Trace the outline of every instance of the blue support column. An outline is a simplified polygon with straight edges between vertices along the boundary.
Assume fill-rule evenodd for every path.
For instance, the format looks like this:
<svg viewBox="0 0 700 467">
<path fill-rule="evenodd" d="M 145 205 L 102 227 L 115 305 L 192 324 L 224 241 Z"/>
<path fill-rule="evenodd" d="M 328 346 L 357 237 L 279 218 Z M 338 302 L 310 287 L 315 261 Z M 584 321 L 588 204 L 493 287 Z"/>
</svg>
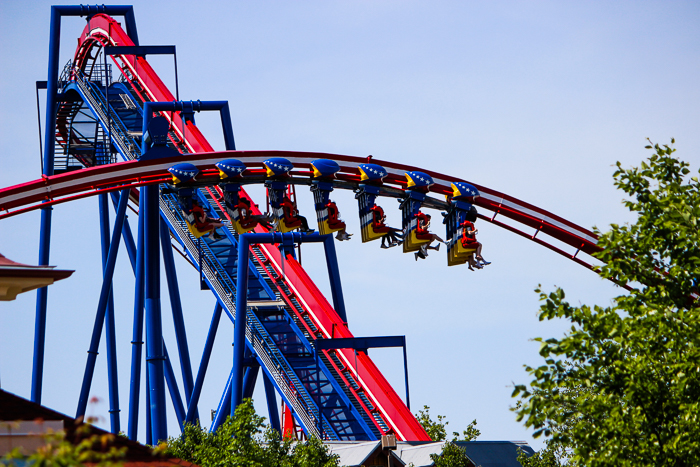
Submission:
<svg viewBox="0 0 700 467">
<path fill-rule="evenodd" d="M 317 392 L 316 397 L 316 403 L 318 410 L 316 419 L 317 421 L 317 429 L 321 439 L 323 439 L 323 418 L 321 396 L 320 379 L 319 356 L 319 350 L 318 348 L 314 350 L 315 361 L 316 383 Z"/>
<path fill-rule="evenodd" d="M 133 271 L 135 272 L 136 268 L 136 263 L 137 251 L 135 243 L 128 219 L 128 214 L 124 221 L 124 225 L 122 234 L 124 239 L 124 241 Z"/>
<path fill-rule="evenodd" d="M 44 146 L 43 175 L 50 176 L 54 174 L 54 150 L 58 88 L 61 17 L 66 16 L 84 16 L 101 12 L 111 15 L 124 15 L 128 34 L 137 46 L 138 40 L 134 14 L 132 6 L 52 6 L 49 33 L 49 55 L 47 79 L 46 116 Z M 47 288 L 43 287 L 37 290 L 34 347 L 32 377 L 31 400 L 36 403 L 41 403 L 41 397 L 43 381 L 43 367 L 45 347 L 46 314 L 48 301 Z M 49 265 L 52 207 L 44 207 L 41 211 L 40 240 L 38 265 Z"/>
<path fill-rule="evenodd" d="M 131 440 L 137 441 L 141 367 L 143 338 L 143 324 L 144 316 L 143 312 L 144 302 L 143 295 L 144 291 L 143 278 L 143 232 L 140 220 L 138 224 L 138 249 L 135 243 L 127 215 L 125 215 L 122 234 L 135 277 L 135 288 L 134 311 L 132 338 L 132 350 L 130 384 L 129 409 L 127 435 Z M 118 198 L 115 193 L 111 193 L 115 211 L 117 210 Z"/>
<path fill-rule="evenodd" d="M 122 230 L 122 236 L 133 271 L 136 272 L 136 263 L 137 251 L 136 246 L 132 232 L 130 226 L 127 213 L 124 218 L 124 222 Z M 112 201 L 113 206 L 116 214 L 118 203 L 118 197 L 115 192 L 110 193 Z"/>
<path fill-rule="evenodd" d="M 230 114 L 228 102 L 224 102 L 223 104 L 219 106 L 220 114 L 224 136 L 225 147 L 227 151 L 236 150 L 233 131 Z"/>
<path fill-rule="evenodd" d="M 277 405 L 276 391 L 274 386 L 267 374 L 263 371 L 263 380 L 269 417 L 271 426 L 279 433 L 282 434 L 281 421 Z"/>
<path fill-rule="evenodd" d="M 144 215 L 145 281 L 146 342 L 146 355 L 147 369 L 149 376 L 149 385 L 152 440 L 155 444 L 167 439 L 167 427 L 164 370 L 163 362 L 164 357 L 160 295 L 160 233 L 159 186 L 146 186 L 141 188 L 141 202 L 140 215 Z"/>
<path fill-rule="evenodd" d="M 43 175 L 50 176 L 54 174 L 54 149 L 57 103 L 57 96 L 58 66 L 60 39 L 61 16 L 56 7 L 52 7 L 51 14 L 49 38 L 50 36 L 47 88 L 46 117 L 44 147 Z M 31 400 L 41 404 L 41 399 L 43 380 L 43 368 L 45 345 L 46 318 L 48 299 L 48 287 L 41 287 L 37 292 L 33 364 Z M 38 265 L 49 265 L 50 242 L 52 207 L 43 207 L 41 211 L 40 240 Z"/>
<path fill-rule="evenodd" d="M 110 246 L 107 264 L 104 269 L 103 280 L 90 346 L 88 353 L 88 359 L 81 389 L 76 418 L 84 416 L 86 409 L 101 335 L 106 313 L 107 303 L 111 290 L 111 283 L 116 262 L 117 254 L 120 242 L 124 216 L 128 202 L 129 190 L 128 189 L 121 191 L 120 199 Z"/>
<path fill-rule="evenodd" d="M 243 384 L 243 399 L 252 398 L 256 383 L 259 372 L 260 366 L 256 364 L 255 365 L 247 367 L 245 373 Z"/>
<path fill-rule="evenodd" d="M 185 411 L 175 375 L 165 344 L 163 342 L 163 347 L 165 355 L 164 366 L 166 381 L 178 422 L 180 427 L 184 427 Z"/>
<path fill-rule="evenodd" d="M 163 261 L 165 269 L 171 305 L 179 357 L 186 400 L 191 398 L 194 383 L 193 382 L 192 370 L 187 340 L 186 331 L 179 290 L 168 225 L 161 218 L 161 243 L 163 254 Z"/>
<path fill-rule="evenodd" d="M 335 310 L 343 321 L 343 322 L 347 323 L 347 317 L 341 283 L 340 275 L 334 241 L 332 235 L 328 235 L 324 240 L 324 247 L 331 288 L 333 302 Z"/>
<path fill-rule="evenodd" d="M 116 337 L 113 293 L 111 279 L 110 282 L 110 291 L 107 303 L 107 307 L 105 319 L 106 342 L 107 352 L 108 372 L 110 425 L 112 433 L 118 434 L 120 430 L 118 378 L 116 343 Z M 103 271 L 105 269 L 108 257 L 110 240 L 109 235 L 109 202 L 107 194 L 100 194 L 99 199 L 100 227 Z"/>
<path fill-rule="evenodd" d="M 41 400 L 43 380 L 43 367 L 45 347 L 46 317 L 48 298 L 48 287 L 38 288 L 37 295 L 35 325 L 32 379 L 31 400 L 36 403 L 40 404 Z M 41 222 L 39 256 L 39 265 L 48 265 L 49 259 L 52 207 L 46 207 L 41 209 Z"/>
<path fill-rule="evenodd" d="M 205 344 L 192 395 L 188 402 L 186 422 L 190 423 L 199 418 L 197 414 L 197 406 L 203 385 L 204 380 L 208 366 L 220 320 L 223 308 L 218 301 L 215 306 L 211 323 Z"/>
<path fill-rule="evenodd" d="M 233 415 L 237 406 L 242 402 L 243 367 L 244 353 L 246 347 L 245 338 L 247 306 L 247 300 L 249 257 L 249 237 L 261 234 L 245 234 L 239 236 L 238 247 L 237 279 L 236 296 L 236 311 L 234 327 L 234 338 L 231 399 L 231 415 Z"/>
<path fill-rule="evenodd" d="M 404 337 L 403 350 L 403 354 L 405 378 L 406 398 L 406 405 L 410 412 L 410 402 L 409 385 L 409 381 L 407 361 L 407 353 L 405 339 Z"/>
<path fill-rule="evenodd" d="M 128 430 L 129 439 L 136 442 L 138 431 L 138 420 L 142 357 L 143 341 L 144 309 L 144 236 L 143 217 L 139 215 L 138 244 L 136 259 L 135 282 L 134 315 L 133 322 L 132 347 L 129 417 Z M 150 428 L 147 429 L 150 434 Z"/>
<path fill-rule="evenodd" d="M 231 371 L 224 390 L 223 395 L 215 414 L 210 429 L 212 432 L 217 430 L 223 423 L 226 419 L 226 417 L 230 415 L 231 399 L 233 371 Z"/>
<path fill-rule="evenodd" d="M 146 411 L 146 445 L 153 445 L 152 433 L 151 412 L 148 408 Z M 150 379 L 148 371 L 146 371 L 146 405 L 149 409 L 151 405 L 151 399 L 150 392 L 148 389 L 150 386 Z"/>
<path fill-rule="evenodd" d="M 286 245 L 297 243 L 324 243 L 333 297 L 334 305 L 343 321 L 347 321 L 340 282 L 340 278 L 332 235 L 303 235 L 299 233 L 247 233 L 239 236 L 238 245 L 237 279 L 236 290 L 236 313 L 234 327 L 234 346 L 231 385 L 231 406 L 230 411 L 232 415 L 242 400 L 243 384 L 246 319 L 247 301 L 249 248 L 250 244 L 267 243 L 275 243 Z"/>
</svg>

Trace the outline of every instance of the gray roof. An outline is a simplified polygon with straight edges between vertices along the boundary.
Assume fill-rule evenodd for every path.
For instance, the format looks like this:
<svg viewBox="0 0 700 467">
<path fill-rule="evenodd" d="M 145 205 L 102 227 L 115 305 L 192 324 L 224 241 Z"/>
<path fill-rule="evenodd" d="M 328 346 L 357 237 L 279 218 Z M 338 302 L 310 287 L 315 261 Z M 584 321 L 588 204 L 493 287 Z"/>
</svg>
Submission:
<svg viewBox="0 0 700 467">
<path fill-rule="evenodd" d="M 475 466 L 482 467 L 522 467 L 517 460 L 518 448 L 531 455 L 535 452 L 525 441 L 457 441 L 457 445 L 465 449 L 465 453 Z M 393 453 L 406 465 L 412 464 L 416 467 L 428 467 L 433 465 L 430 454 L 440 454 L 446 442 L 405 442 L 399 441 L 396 449 Z M 375 450 L 381 447 L 379 441 L 361 442 L 349 442 L 325 442 L 332 452 L 340 456 L 340 466 L 361 466 Z"/>
<path fill-rule="evenodd" d="M 398 442 L 396 454 L 407 464 L 412 464 L 416 467 L 431 466 L 433 462 L 430 456 L 432 454 L 439 454 L 442 452 L 445 442 L 438 442 L 416 445 L 415 446 L 402 442 Z"/>
<path fill-rule="evenodd" d="M 332 453 L 339 455 L 339 464 L 342 466 L 358 466 L 362 464 L 381 443 L 380 441 L 371 441 L 367 442 L 325 442 L 324 444 L 329 447 Z"/>
<path fill-rule="evenodd" d="M 339 465 L 352 467 L 362 465 L 376 449 L 381 450 L 381 441 L 357 442 L 341 442 L 326 442 L 324 443 L 330 450 L 334 454 L 339 455 Z M 395 458 L 399 463 L 405 465 L 406 463 L 398 456 L 396 452 L 391 452 L 391 456 Z"/>
<path fill-rule="evenodd" d="M 470 442 L 456 442 L 457 445 L 464 448 L 467 455 L 476 466 L 485 467 L 521 467 L 521 464 L 517 461 L 518 449 L 525 451 L 529 455 L 534 454 L 534 450 L 524 441 L 474 441 Z"/>
</svg>

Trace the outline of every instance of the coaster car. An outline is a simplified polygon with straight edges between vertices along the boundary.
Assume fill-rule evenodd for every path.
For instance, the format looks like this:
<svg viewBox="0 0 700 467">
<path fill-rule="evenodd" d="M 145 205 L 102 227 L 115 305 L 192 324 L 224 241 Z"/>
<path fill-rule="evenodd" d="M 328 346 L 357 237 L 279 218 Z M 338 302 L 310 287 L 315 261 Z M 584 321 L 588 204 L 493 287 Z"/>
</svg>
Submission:
<svg viewBox="0 0 700 467">
<path fill-rule="evenodd" d="M 284 179 L 288 177 L 289 173 L 294 167 L 292 163 L 288 160 L 283 158 L 271 158 L 263 161 L 268 179 L 265 183 L 268 191 L 269 201 L 276 224 L 276 230 L 282 233 L 287 233 L 299 229 L 303 229 L 305 220 L 299 213 L 296 207 L 287 194 L 288 183 Z"/>
<path fill-rule="evenodd" d="M 477 210 L 472 204 L 475 198 L 479 196 L 479 191 L 472 185 L 465 182 L 454 182 L 452 185 L 453 193 L 450 199 L 450 207 L 445 217 L 444 222 L 446 224 L 448 253 L 448 266 L 451 266 L 468 263 L 476 252 L 478 243 L 472 234 L 471 237 L 467 232 L 473 228 L 473 223 L 477 217 Z"/>
<path fill-rule="evenodd" d="M 319 233 L 323 235 L 346 230 L 346 223 L 340 219 L 340 214 L 336 203 L 330 200 L 330 194 L 334 188 L 332 181 L 336 173 L 340 170 L 340 166 L 334 161 L 326 159 L 319 159 L 311 162 L 311 166 L 314 178 L 312 182 L 311 190 L 314 197 L 314 203 L 319 229 Z M 339 239 L 347 237 L 347 235 L 340 234 Z"/>
<path fill-rule="evenodd" d="M 361 230 L 362 243 L 365 243 L 385 237 L 390 239 L 390 245 L 395 245 L 401 238 L 400 229 L 393 228 L 386 225 L 386 216 L 382 207 L 376 204 L 376 197 L 378 196 L 383 180 L 389 173 L 382 166 L 375 164 L 368 163 L 362 164 L 358 167 L 362 183 L 356 193 L 356 198 L 358 202 Z"/>
<path fill-rule="evenodd" d="M 402 213 L 402 222 L 404 237 L 403 249 L 404 253 L 418 251 L 423 246 L 429 244 L 436 237 L 427 230 L 429 223 L 429 217 L 420 211 L 422 203 L 430 186 L 434 184 L 433 178 L 423 172 L 413 171 L 404 173 L 407 180 L 406 197 L 401 203 Z"/>
<path fill-rule="evenodd" d="M 257 216 L 252 214 L 252 200 L 240 196 L 240 192 L 241 186 L 238 182 L 242 175 L 247 169 L 244 163 L 236 159 L 226 159 L 215 164 L 219 171 L 220 179 L 227 181 L 221 185 L 224 193 L 224 200 L 225 208 L 231 220 L 231 225 L 238 234 L 242 234 L 252 231 L 257 225 L 261 224 L 267 228 L 270 228 L 268 216 Z"/>
</svg>

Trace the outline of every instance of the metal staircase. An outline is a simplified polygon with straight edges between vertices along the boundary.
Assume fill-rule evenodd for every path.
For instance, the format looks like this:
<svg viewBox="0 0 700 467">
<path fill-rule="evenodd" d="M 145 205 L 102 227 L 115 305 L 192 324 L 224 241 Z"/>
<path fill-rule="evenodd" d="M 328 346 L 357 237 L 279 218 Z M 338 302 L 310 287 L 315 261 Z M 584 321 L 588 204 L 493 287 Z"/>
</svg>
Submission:
<svg viewBox="0 0 700 467">
<path fill-rule="evenodd" d="M 141 154 L 140 145 L 127 127 L 122 121 L 118 113 L 108 104 L 105 96 L 96 83 L 90 80 L 78 70 L 73 73 L 73 78 L 65 89 L 67 90 L 73 88 L 77 90 L 98 120 L 104 132 L 111 137 L 112 143 L 120 154 L 127 160 L 135 159 Z"/>
<path fill-rule="evenodd" d="M 317 360 L 313 341 L 321 336 L 313 330 L 316 325 L 293 295 L 284 279 L 265 268 L 266 259 L 263 249 L 256 245 L 252 247 L 253 255 L 249 268 L 249 286 L 247 294 L 251 304 L 246 311 L 247 328 L 246 333 L 248 348 L 274 383 L 282 397 L 308 432 L 323 439 L 340 440 L 361 440 L 378 439 L 388 427 L 380 418 L 378 423 L 368 399 L 363 400 L 359 386 L 348 379 L 339 360 L 333 361 L 332 352 L 321 352 Z M 202 276 L 223 307 L 230 319 L 235 319 L 235 305 L 237 261 L 237 236 L 230 226 L 224 239 L 194 238 L 189 231 L 175 195 L 162 193 L 160 203 L 162 216 L 168 225 L 173 236 L 184 249 L 191 262 L 201 270 Z M 134 129 L 139 111 L 128 104 L 133 101 L 126 86 L 121 86 L 116 92 L 110 92 L 109 105 L 101 87 L 77 72 L 65 89 L 76 89 L 99 121 L 103 131 L 111 135 L 112 143 L 126 160 L 137 158 L 140 152 Z M 223 217 L 213 191 L 209 188 L 200 190 L 198 194 L 203 207 Z"/>
<path fill-rule="evenodd" d="M 223 256 L 228 268 L 222 265 L 213 250 L 225 251 L 238 250 L 232 231 L 227 232 L 226 238 L 216 241 L 207 239 L 195 240 L 189 232 L 186 224 L 174 195 L 162 195 L 161 200 L 161 212 L 175 237 L 185 249 L 193 264 L 200 265 L 203 276 L 211 290 L 216 296 L 231 320 L 235 319 L 235 299 L 236 289 L 233 271 L 237 269 L 237 259 Z M 285 400 L 304 421 L 306 426 L 315 428 L 314 433 L 318 438 L 322 436 L 317 418 L 313 414 L 319 413 L 313 398 L 280 349 L 255 312 L 253 307 L 249 307 L 246 316 L 247 323 L 246 336 L 250 350 L 272 378 Z M 270 290 L 266 290 L 259 278 L 257 269 L 253 268 L 253 275 L 262 290 L 253 293 L 259 296 L 265 291 L 270 302 L 276 302 L 276 297 Z M 323 420 L 322 431 L 329 439 L 340 439 L 327 421 Z M 253 290 L 256 290 L 255 281 L 252 281 Z M 266 308 L 262 306 L 255 308 Z"/>
</svg>

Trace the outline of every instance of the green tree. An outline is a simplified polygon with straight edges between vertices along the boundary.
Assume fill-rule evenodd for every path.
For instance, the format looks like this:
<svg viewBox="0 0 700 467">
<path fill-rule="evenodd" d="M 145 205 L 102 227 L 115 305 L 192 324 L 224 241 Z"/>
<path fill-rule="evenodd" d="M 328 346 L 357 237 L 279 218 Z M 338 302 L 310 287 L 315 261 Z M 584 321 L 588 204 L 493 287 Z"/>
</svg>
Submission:
<svg viewBox="0 0 700 467">
<path fill-rule="evenodd" d="M 467 456 L 464 449 L 452 442 L 447 442 L 444 446 L 441 454 L 431 454 L 430 456 L 434 463 L 434 467 L 472 467 L 473 465 Z"/>
<path fill-rule="evenodd" d="M 63 431 L 46 435 L 45 444 L 32 453 L 28 454 L 17 448 L 4 457 L 0 458 L 0 466 L 30 465 L 34 467 L 77 467 L 88 465 L 102 467 L 119 467 L 126 453 L 126 448 L 116 448 L 113 444 L 115 436 L 110 434 L 96 435 L 90 435 L 89 425 L 84 425 L 76 429 L 74 442 L 66 439 L 66 435 Z"/>
<path fill-rule="evenodd" d="M 437 420 L 432 419 L 429 412 L 430 407 L 425 404 L 423 409 L 419 409 L 419 413 L 415 414 L 417 420 L 422 426 L 432 441 L 443 441 L 447 439 L 447 426 L 449 423 L 444 415 L 437 415 Z M 476 426 L 478 424 L 474 419 L 461 434 L 458 432 L 453 432 L 452 441 L 471 441 L 476 439 L 481 433 Z"/>
<path fill-rule="evenodd" d="M 523 451 L 519 449 L 517 460 L 524 467 L 560 467 L 565 464 L 562 463 L 556 451 L 552 449 L 548 444 L 546 447 L 535 453 L 533 455 L 529 455 Z"/>
<path fill-rule="evenodd" d="M 676 158 L 672 146 L 649 144 L 653 154 L 637 168 L 623 169 L 619 162 L 614 177 L 615 185 L 627 195 L 624 205 L 637 216 L 636 222 L 628 225 L 612 225 L 609 231 L 601 235 L 598 244 L 603 250 L 596 256 L 606 264 L 599 269 L 600 275 L 632 290 L 613 299 L 610 306 L 573 306 L 565 300 L 564 290 L 558 289 L 548 294 L 538 290 L 541 299 L 540 320 L 564 319 L 571 322 L 571 330 L 561 338 L 539 339 L 544 365 L 526 368 L 533 378 L 529 385 L 516 385 L 513 395 L 522 397 L 522 404 L 515 409 L 519 419 L 535 430 L 535 436 L 546 435 L 555 446 L 570 448 L 569 465 L 604 466 L 700 466 L 700 309 L 697 302 L 697 288 L 700 277 L 700 184 L 697 177 L 690 177 L 689 164 Z"/>
<path fill-rule="evenodd" d="M 312 437 L 305 442 L 295 444 L 292 452 L 293 466 L 298 467 L 336 467 L 339 465 L 338 456 L 330 453 L 328 450 L 318 438 Z"/>
<path fill-rule="evenodd" d="M 454 443 L 458 441 L 471 441 L 476 439 L 481 433 L 476 427 L 477 423 L 474 419 L 462 433 L 454 432 L 451 442 L 446 442 L 440 454 L 431 454 L 431 457 L 436 467 L 468 467 L 472 465 L 463 448 Z M 434 441 L 445 441 L 447 438 L 447 426 L 449 423 L 444 415 L 437 415 L 437 420 L 432 419 L 429 412 L 430 407 L 425 405 L 415 416 L 430 438 Z"/>
<path fill-rule="evenodd" d="M 279 466 L 288 467 L 338 467 L 338 456 L 330 453 L 320 440 L 312 438 L 304 442 L 294 442 L 290 440 L 282 440 L 279 433 L 264 423 L 265 418 L 256 414 L 251 399 L 246 399 L 236 410 L 233 418 L 229 417 L 215 432 L 210 432 L 198 425 L 187 424 L 179 437 L 169 439 L 165 450 L 167 454 L 192 462 L 203 467 L 244 466 L 267 467 Z"/>
<path fill-rule="evenodd" d="M 572 452 L 570 444 L 559 437 L 553 437 L 545 440 L 545 447 L 532 455 L 528 455 L 525 451 L 519 450 L 518 460 L 523 467 L 559 467 L 567 465 L 575 465 L 572 461 Z M 590 389 L 579 386 L 571 388 L 562 388 L 561 391 L 567 394 L 566 400 L 558 410 L 561 414 L 568 414 L 568 418 L 562 418 L 556 429 L 558 432 L 567 432 L 572 427 L 574 423 L 587 423 L 582 419 L 583 415 L 575 410 L 576 407 L 570 402 L 582 398 L 586 397 Z M 539 389 L 535 389 L 532 391 L 538 395 L 545 396 L 545 393 Z M 517 411 L 522 408 L 522 400 L 519 400 L 514 410 Z M 564 366 L 570 366 L 570 363 L 565 361 Z"/>
</svg>

